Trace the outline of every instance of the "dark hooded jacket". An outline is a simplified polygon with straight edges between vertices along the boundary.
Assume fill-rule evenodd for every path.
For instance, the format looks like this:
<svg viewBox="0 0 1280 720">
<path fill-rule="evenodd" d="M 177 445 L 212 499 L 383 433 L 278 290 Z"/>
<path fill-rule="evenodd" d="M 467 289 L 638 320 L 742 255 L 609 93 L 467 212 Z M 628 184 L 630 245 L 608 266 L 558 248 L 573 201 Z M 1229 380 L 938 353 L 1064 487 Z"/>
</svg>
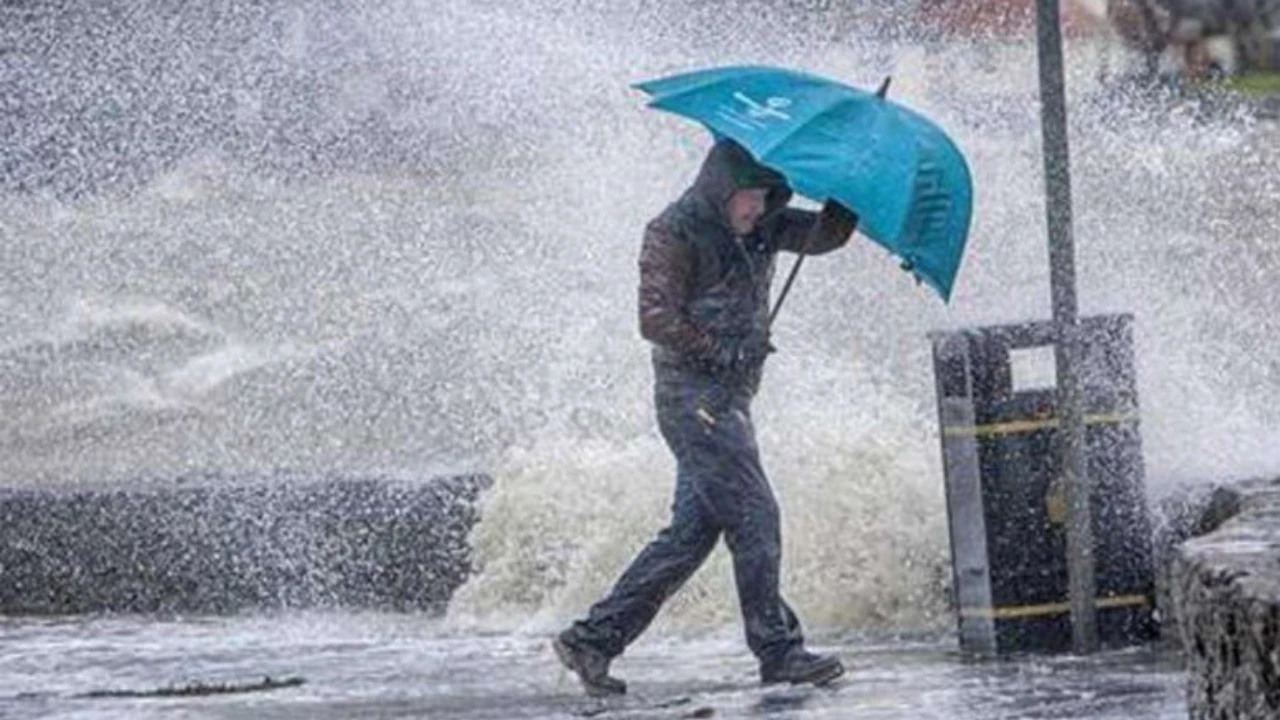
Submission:
<svg viewBox="0 0 1280 720">
<path fill-rule="evenodd" d="M 659 369 L 669 368 L 706 374 L 745 387 L 753 394 L 759 381 L 759 366 L 732 378 L 715 364 L 718 348 L 735 339 L 767 331 L 771 286 L 777 252 L 820 254 L 839 248 L 848 241 L 849 227 L 810 234 L 820 217 L 817 213 L 786 207 L 792 194 L 781 175 L 756 163 L 747 151 L 732 141 L 722 140 L 711 149 L 692 187 L 647 226 L 640 257 L 639 320 L 641 335 L 654 344 L 654 360 Z M 733 235 L 728 217 L 727 203 L 735 190 L 753 187 L 768 187 L 766 210 L 752 234 L 740 240 Z"/>
</svg>

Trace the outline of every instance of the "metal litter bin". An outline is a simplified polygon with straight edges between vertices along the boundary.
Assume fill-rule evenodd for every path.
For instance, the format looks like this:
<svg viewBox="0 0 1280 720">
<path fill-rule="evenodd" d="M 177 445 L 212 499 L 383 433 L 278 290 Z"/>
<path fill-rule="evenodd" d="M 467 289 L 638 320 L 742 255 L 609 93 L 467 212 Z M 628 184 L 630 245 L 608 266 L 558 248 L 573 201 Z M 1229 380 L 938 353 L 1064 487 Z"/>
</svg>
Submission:
<svg viewBox="0 0 1280 720">
<path fill-rule="evenodd" d="M 1051 322 L 1031 323 L 932 333 L 932 340 L 961 648 L 983 654 L 1028 651 L 1066 652 L 1072 645 L 1066 545 L 1066 496 L 1058 477 L 1056 390 L 1053 357 L 1055 333 Z M 1081 377 L 1085 406 L 1086 463 L 1091 490 L 1099 642 L 1110 647 L 1154 639 L 1158 629 L 1152 615 L 1154 592 L 1150 523 L 1146 509 L 1130 314 L 1081 318 Z"/>
</svg>

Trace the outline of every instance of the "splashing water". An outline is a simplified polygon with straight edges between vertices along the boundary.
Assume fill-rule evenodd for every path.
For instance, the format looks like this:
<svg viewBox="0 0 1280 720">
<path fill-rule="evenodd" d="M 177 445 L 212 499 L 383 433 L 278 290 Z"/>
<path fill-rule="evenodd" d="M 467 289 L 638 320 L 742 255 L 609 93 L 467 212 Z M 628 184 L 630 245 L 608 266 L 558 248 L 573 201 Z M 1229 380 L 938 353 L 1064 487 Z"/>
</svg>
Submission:
<svg viewBox="0 0 1280 720">
<path fill-rule="evenodd" d="M 946 620 L 946 522 L 927 339 L 931 329 L 1049 317 L 1033 46 L 1020 42 L 979 45 L 876 39 L 837 9 L 689 2 L 677 6 L 426 3 L 338 11 L 317 5 L 82 18 L 31 10 L 26 33 L 5 37 L 13 103 L 27 110 L 0 197 L 0 468 L 7 484 L 96 484 L 196 470 L 314 469 L 423 475 L 455 470 L 492 472 L 497 480 L 473 539 L 480 573 L 456 596 L 449 620 L 462 627 L 548 629 L 585 610 L 666 519 L 675 467 L 652 422 L 648 349 L 634 328 L 635 263 L 642 226 L 689 183 L 708 141 L 697 128 L 646 110 L 628 83 L 675 70 L 741 61 L 795 65 L 870 88 L 892 73 L 895 95 L 950 129 L 972 162 L 977 196 L 973 234 L 951 307 L 944 307 L 868 241 L 808 264 L 776 328 L 778 346 L 755 409 L 762 453 L 784 512 L 784 591 L 810 627 L 934 627 Z M 1240 115 L 1202 121 L 1192 112 L 1159 113 L 1100 91 L 1094 46 L 1068 47 L 1081 311 L 1135 313 L 1148 482 L 1154 493 L 1174 482 L 1267 472 L 1280 464 L 1270 440 L 1279 421 L 1271 279 L 1276 271 L 1276 129 Z M 660 629 L 722 628 L 737 623 L 727 554 L 721 549 L 660 617 Z M 100 54 L 100 69 L 51 41 L 60 31 Z"/>
</svg>

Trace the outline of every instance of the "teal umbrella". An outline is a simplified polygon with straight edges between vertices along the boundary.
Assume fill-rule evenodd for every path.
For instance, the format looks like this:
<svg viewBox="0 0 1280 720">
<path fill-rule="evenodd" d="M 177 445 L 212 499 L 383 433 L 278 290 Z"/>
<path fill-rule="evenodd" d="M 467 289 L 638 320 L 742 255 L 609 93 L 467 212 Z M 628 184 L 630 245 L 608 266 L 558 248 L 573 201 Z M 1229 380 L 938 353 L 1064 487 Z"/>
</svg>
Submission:
<svg viewBox="0 0 1280 720">
<path fill-rule="evenodd" d="M 635 87 L 653 96 L 648 105 L 701 122 L 716 136 L 730 138 L 747 148 L 759 162 L 782 173 L 795 191 L 818 202 L 834 200 L 857 212 L 861 232 L 902 259 L 902 266 L 936 289 L 945 301 L 949 299 L 966 243 L 972 210 L 972 183 L 965 159 L 951 139 L 928 119 L 883 97 L 887 84 L 874 94 L 811 74 L 763 66 L 737 66 L 703 70 L 639 83 Z"/>
</svg>

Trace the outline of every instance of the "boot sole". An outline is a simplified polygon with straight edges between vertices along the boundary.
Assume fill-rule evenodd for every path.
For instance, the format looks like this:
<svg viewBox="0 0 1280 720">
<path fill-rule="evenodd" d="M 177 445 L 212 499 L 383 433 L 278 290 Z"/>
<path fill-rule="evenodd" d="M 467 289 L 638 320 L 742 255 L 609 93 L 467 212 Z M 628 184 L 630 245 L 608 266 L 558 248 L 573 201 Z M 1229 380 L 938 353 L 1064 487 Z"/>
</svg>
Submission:
<svg viewBox="0 0 1280 720">
<path fill-rule="evenodd" d="M 836 662 L 808 676 L 797 678 L 774 678 L 762 681 L 763 685 L 789 684 L 793 686 L 809 684 L 820 687 L 831 683 L 843 675 L 845 670 L 841 663 Z"/>
<path fill-rule="evenodd" d="M 815 675 L 815 677 L 803 681 L 820 687 L 831 683 L 843 675 L 845 671 L 843 665 L 836 662 L 833 666 Z"/>
<path fill-rule="evenodd" d="M 626 694 L 625 687 L 619 690 L 587 681 L 576 669 L 572 650 L 557 637 L 552 640 L 553 649 L 562 665 L 577 676 L 587 695 L 593 697 L 614 697 Z"/>
</svg>

